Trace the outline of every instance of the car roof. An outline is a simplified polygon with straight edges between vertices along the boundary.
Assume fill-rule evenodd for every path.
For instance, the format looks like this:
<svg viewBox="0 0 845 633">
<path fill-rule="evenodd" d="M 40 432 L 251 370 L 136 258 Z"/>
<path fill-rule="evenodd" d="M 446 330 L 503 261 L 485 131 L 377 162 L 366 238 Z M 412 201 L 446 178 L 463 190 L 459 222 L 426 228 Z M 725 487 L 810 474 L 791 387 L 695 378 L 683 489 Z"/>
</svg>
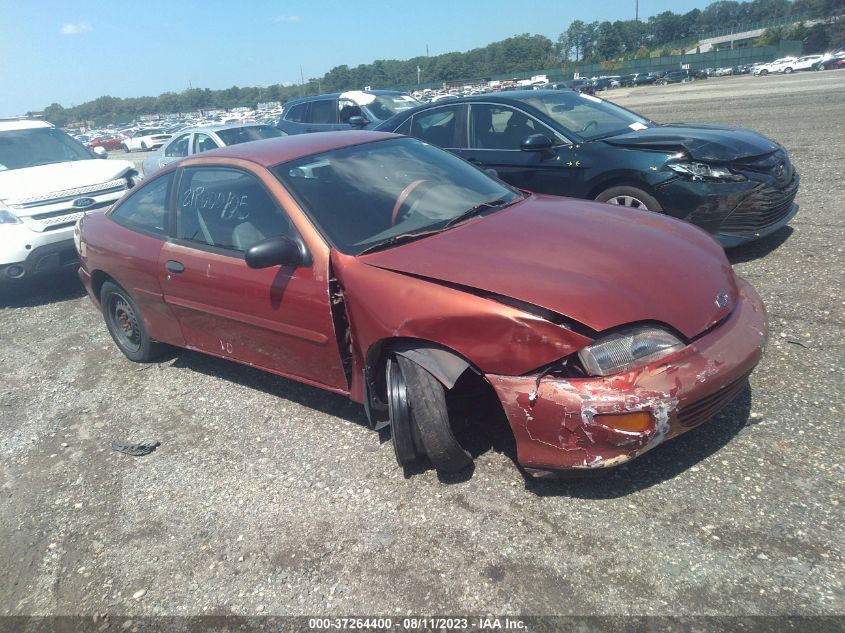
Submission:
<svg viewBox="0 0 845 633">
<path fill-rule="evenodd" d="M 376 95 L 387 95 L 404 94 L 403 91 L 398 90 L 378 89 L 373 90 L 353 90 L 315 95 L 289 100 L 284 105 L 285 108 L 300 103 L 316 100 L 337 98 L 344 94 L 351 92 L 355 92 Z"/>
<path fill-rule="evenodd" d="M 33 119 L 0 119 L 0 131 L 6 131 L 41 128 L 51 128 L 55 126 L 45 121 Z"/>
<path fill-rule="evenodd" d="M 271 124 L 265 123 L 249 122 L 251 123 L 234 123 L 216 124 L 200 126 L 190 126 L 172 133 L 174 136 L 197 132 L 215 132 L 233 129 L 252 127 L 275 127 Z"/>
<path fill-rule="evenodd" d="M 350 130 L 348 131 L 335 131 L 293 135 L 233 145 L 195 155 L 188 160 L 192 161 L 219 158 L 226 158 L 250 161 L 266 167 L 307 156 L 350 146 L 392 138 L 400 138 L 399 135 L 383 132 Z"/>
</svg>

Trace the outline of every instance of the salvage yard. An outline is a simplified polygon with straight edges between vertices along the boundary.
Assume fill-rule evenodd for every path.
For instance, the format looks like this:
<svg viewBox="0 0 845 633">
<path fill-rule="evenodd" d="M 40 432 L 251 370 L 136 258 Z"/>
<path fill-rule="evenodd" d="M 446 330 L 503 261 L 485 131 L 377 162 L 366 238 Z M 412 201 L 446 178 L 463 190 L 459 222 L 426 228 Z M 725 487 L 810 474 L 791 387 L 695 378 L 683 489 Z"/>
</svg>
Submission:
<svg viewBox="0 0 845 633">
<path fill-rule="evenodd" d="M 845 76 L 844 70 L 756 78 L 749 76 L 611 91 L 600 95 L 661 122 L 715 122 L 750 127 L 785 145 L 802 178 L 798 215 L 785 230 L 729 253 L 736 270 L 756 287 L 767 305 L 771 331 L 767 353 L 740 397 L 713 421 L 604 476 L 564 481 L 535 481 L 517 470 L 508 442 L 496 436 L 493 450 L 480 443 L 473 473 L 438 477 L 434 469 L 402 474 L 388 438 L 368 429 L 362 407 L 326 392 L 193 352 L 175 352 L 156 365 L 136 365 L 123 358 L 75 276 L 44 280 L 32 287 L 0 290 L 0 425 L 0 615 L 53 614 L 365 614 L 820 615 L 845 613 L 843 508 L 845 385 Z M 111 450 L 111 442 L 160 441 L 152 455 L 132 457 Z M 139 164 L 145 153 L 126 156 Z"/>
</svg>

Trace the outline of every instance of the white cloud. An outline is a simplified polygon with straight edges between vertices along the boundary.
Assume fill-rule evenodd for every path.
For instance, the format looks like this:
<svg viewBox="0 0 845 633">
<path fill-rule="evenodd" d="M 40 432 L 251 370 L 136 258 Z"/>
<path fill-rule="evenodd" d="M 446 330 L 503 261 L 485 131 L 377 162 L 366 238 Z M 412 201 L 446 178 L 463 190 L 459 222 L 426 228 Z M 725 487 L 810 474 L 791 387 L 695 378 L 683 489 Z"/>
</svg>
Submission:
<svg viewBox="0 0 845 633">
<path fill-rule="evenodd" d="M 299 22 L 299 16 L 293 15 L 280 15 L 272 18 L 272 22 L 275 24 L 286 23 Z"/>
<path fill-rule="evenodd" d="M 79 35 L 91 31 L 92 27 L 86 22 L 80 22 L 78 23 L 65 23 L 60 29 L 59 33 L 63 35 Z"/>
</svg>

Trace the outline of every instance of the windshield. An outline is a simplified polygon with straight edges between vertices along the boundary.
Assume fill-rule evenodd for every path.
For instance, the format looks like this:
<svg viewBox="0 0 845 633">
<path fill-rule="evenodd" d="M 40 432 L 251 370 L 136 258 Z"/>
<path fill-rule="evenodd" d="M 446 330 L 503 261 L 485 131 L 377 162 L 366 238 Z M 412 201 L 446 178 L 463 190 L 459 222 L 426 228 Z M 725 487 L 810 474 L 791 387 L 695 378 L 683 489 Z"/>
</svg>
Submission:
<svg viewBox="0 0 845 633">
<path fill-rule="evenodd" d="M 33 129 L 0 131 L 0 171 L 19 169 L 62 162 L 94 159 L 93 155 L 81 144 L 56 128 L 35 128 Z"/>
<path fill-rule="evenodd" d="M 525 98 L 525 103 L 532 106 L 558 124 L 564 133 L 569 132 L 577 135 L 586 140 L 592 140 L 634 130 L 644 129 L 653 125 L 649 120 L 616 105 L 587 94 L 571 92 L 537 91 L 538 95 Z"/>
<path fill-rule="evenodd" d="M 477 208 L 478 212 L 490 212 L 522 199 L 521 194 L 451 154 L 412 138 L 397 138 L 347 147 L 277 165 L 271 170 L 294 195 L 329 242 L 344 253 L 356 255 L 377 245 L 397 238 L 447 229 L 449 221 Z"/>
<path fill-rule="evenodd" d="M 266 125 L 253 125 L 227 129 L 217 131 L 217 135 L 221 138 L 225 145 L 233 145 L 253 141 L 278 137 L 285 135 L 279 129 Z"/>
</svg>

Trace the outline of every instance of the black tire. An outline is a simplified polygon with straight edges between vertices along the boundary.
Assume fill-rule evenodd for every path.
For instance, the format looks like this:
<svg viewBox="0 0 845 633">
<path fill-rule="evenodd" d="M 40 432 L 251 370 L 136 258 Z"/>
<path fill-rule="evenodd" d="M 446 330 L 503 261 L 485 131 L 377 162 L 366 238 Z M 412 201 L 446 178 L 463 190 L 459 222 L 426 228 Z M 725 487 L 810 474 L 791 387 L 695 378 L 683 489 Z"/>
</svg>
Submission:
<svg viewBox="0 0 845 633">
<path fill-rule="evenodd" d="M 386 370 L 386 382 L 389 416 L 391 427 L 391 440 L 397 462 L 403 467 L 412 465 L 421 455 L 422 446 L 418 449 L 414 436 L 414 427 L 405 378 L 394 355 L 388 359 Z"/>
<path fill-rule="evenodd" d="M 141 145 L 141 150 L 143 151 L 147 151 L 148 149 L 146 143 L 142 142 Z"/>
<path fill-rule="evenodd" d="M 647 211 L 662 213 L 662 208 L 658 201 L 649 193 L 639 188 L 626 185 L 611 187 L 601 192 L 595 199 L 597 201 Z"/>
<path fill-rule="evenodd" d="M 769 71 L 765 69 L 763 70 L 761 70 L 759 74 L 762 76 L 765 76 L 769 74 Z"/>
<path fill-rule="evenodd" d="M 147 334 L 141 313 L 137 305 L 129 294 L 123 288 L 110 281 L 103 283 L 100 293 L 100 298 L 102 311 L 107 327 L 112 338 L 118 347 L 129 360 L 142 363 L 151 361 L 160 356 L 166 347 L 161 344 L 153 342 Z"/>
<path fill-rule="evenodd" d="M 131 150 L 130 149 L 127 144 L 123 144 L 122 147 L 125 153 L 130 153 Z"/>
<path fill-rule="evenodd" d="M 415 363 L 401 356 L 395 356 L 388 362 L 388 380 L 396 380 L 400 375 L 406 392 L 408 409 L 406 413 L 390 405 L 392 434 L 397 460 L 403 466 L 409 463 L 403 460 L 413 456 L 412 460 L 426 455 L 438 471 L 450 473 L 459 472 L 472 464 L 472 457 L 459 444 L 452 431 L 447 405 L 445 390 L 442 384 L 427 371 Z"/>
</svg>

